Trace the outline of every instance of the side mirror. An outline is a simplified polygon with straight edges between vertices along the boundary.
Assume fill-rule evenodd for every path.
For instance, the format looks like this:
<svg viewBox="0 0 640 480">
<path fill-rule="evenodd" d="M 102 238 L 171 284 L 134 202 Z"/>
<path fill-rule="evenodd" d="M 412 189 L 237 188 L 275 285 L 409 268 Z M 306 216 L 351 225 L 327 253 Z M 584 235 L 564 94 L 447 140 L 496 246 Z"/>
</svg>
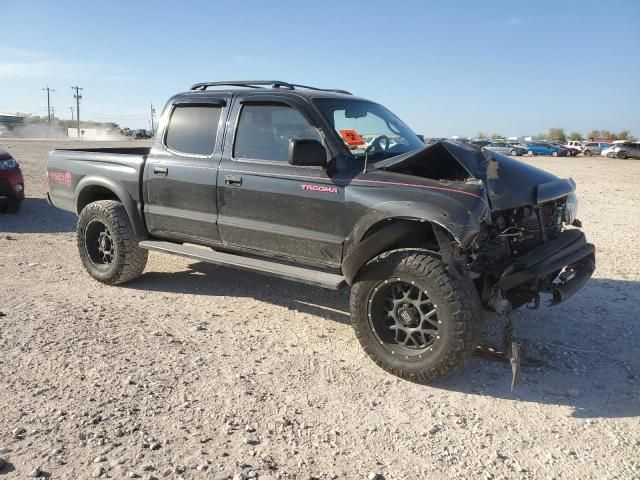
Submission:
<svg viewBox="0 0 640 480">
<path fill-rule="evenodd" d="M 288 160 L 289 164 L 301 166 L 326 166 L 326 150 L 320 142 L 314 139 L 289 139 Z"/>
</svg>

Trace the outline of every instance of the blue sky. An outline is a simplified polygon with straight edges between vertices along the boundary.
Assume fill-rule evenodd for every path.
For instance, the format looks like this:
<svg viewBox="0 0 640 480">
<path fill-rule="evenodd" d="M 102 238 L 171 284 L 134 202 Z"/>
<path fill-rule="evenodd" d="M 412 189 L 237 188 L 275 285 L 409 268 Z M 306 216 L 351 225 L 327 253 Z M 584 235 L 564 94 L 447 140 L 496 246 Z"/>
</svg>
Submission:
<svg viewBox="0 0 640 480">
<path fill-rule="evenodd" d="M 586 133 L 592 129 L 629 130 L 640 137 L 640 0 L 471 1 L 324 1 L 310 2 L 119 1 L 101 2 L 0 0 L 0 112 L 18 111 L 46 115 L 45 85 L 56 89 L 51 102 L 62 118 L 69 118 L 73 102 L 71 85 L 84 86 L 81 117 L 94 120 L 112 120 L 131 127 L 148 127 L 149 103 L 162 106 L 169 96 L 199 81 L 238 79 L 276 79 L 324 87 L 343 88 L 386 105 L 415 130 L 428 136 L 475 135 L 478 131 L 510 135 L 535 134 L 554 126 Z"/>
</svg>

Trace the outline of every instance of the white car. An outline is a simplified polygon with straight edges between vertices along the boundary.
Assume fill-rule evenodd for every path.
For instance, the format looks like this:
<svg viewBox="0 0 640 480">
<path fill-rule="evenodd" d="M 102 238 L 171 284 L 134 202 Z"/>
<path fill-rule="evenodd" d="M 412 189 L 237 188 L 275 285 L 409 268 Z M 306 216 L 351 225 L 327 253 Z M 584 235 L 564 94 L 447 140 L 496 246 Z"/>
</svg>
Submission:
<svg viewBox="0 0 640 480">
<path fill-rule="evenodd" d="M 610 152 L 612 155 L 615 154 L 619 149 L 619 145 L 618 145 L 615 144 L 610 147 L 606 148 L 601 151 L 600 155 L 605 157 L 609 156 Z"/>
<path fill-rule="evenodd" d="M 610 156 L 615 157 L 616 155 L 620 150 L 621 145 L 628 143 L 628 140 L 614 140 L 612 146 L 602 150 L 601 152 L 601 156 L 605 156 L 606 157 Z"/>
<path fill-rule="evenodd" d="M 582 141 L 578 141 L 572 140 L 573 141 L 568 141 L 565 146 L 566 148 L 574 150 L 578 150 L 579 152 L 583 152 L 585 147 Z"/>
</svg>

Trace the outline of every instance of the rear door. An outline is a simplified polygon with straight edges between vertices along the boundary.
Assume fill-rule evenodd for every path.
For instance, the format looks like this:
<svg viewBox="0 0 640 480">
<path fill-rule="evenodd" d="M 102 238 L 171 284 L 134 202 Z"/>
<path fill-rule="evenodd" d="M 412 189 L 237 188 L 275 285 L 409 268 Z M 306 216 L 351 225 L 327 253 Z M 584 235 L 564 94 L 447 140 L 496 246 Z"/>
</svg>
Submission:
<svg viewBox="0 0 640 480">
<path fill-rule="evenodd" d="M 149 232 L 154 236 L 182 241 L 216 242 L 220 238 L 216 222 L 218 213 L 216 191 L 217 171 L 221 156 L 225 121 L 230 95 L 211 92 L 176 101 L 163 114 L 163 131 L 159 131 L 145 166 L 144 183 L 145 218 Z"/>
<path fill-rule="evenodd" d="M 221 163 L 218 182 L 219 227 L 222 240 L 226 245 L 257 251 L 270 256 L 291 258 L 313 264 L 332 266 L 340 265 L 342 251 L 342 244 L 345 237 L 344 222 L 344 186 L 334 180 L 327 170 L 321 167 L 293 166 L 288 163 L 288 147 L 290 138 L 315 139 L 327 146 L 314 118 L 315 112 L 305 107 L 304 102 L 290 97 L 263 95 L 253 95 L 234 105 L 226 137 L 224 157 Z"/>
</svg>

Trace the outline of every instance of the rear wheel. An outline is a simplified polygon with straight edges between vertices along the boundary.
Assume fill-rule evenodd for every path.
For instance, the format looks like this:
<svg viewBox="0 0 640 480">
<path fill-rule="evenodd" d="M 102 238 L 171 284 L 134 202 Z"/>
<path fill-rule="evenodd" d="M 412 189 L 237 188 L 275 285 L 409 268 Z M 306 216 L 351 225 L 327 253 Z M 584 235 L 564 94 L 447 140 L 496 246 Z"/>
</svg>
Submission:
<svg viewBox="0 0 640 480">
<path fill-rule="evenodd" d="M 122 283 L 132 280 L 140 276 L 147 263 L 148 252 L 137 245 L 140 240 L 135 234 L 125 209 L 121 203 L 110 200 L 92 202 L 84 208 L 79 217 L 77 227 L 77 243 L 81 259 L 85 268 L 92 277 L 101 282 L 110 285 Z"/>
<path fill-rule="evenodd" d="M 528 150 L 527 154 L 529 155 L 527 156 L 533 156 L 535 155 L 533 151 L 532 150 Z"/>
<path fill-rule="evenodd" d="M 363 269 L 352 288 L 350 305 L 353 325 L 357 337 L 366 353 L 382 368 L 398 376 L 422 383 L 427 383 L 447 375 L 468 358 L 476 347 L 480 315 L 480 304 L 472 285 L 452 276 L 439 259 L 418 250 L 401 250 L 382 254 L 369 262 Z"/>
<path fill-rule="evenodd" d="M 516 156 L 518 152 L 516 151 L 518 150 L 513 149 L 510 151 L 510 155 L 512 156 Z"/>
<path fill-rule="evenodd" d="M 592 154 L 593 153 L 589 150 L 585 150 L 584 153 L 585 156 L 591 156 Z"/>
<path fill-rule="evenodd" d="M 554 157 L 557 157 L 558 156 L 558 152 L 557 151 L 553 151 L 551 155 Z"/>
<path fill-rule="evenodd" d="M 620 152 L 618 152 L 617 157 L 621 159 L 627 159 L 628 157 L 626 152 L 622 151 Z"/>
</svg>

